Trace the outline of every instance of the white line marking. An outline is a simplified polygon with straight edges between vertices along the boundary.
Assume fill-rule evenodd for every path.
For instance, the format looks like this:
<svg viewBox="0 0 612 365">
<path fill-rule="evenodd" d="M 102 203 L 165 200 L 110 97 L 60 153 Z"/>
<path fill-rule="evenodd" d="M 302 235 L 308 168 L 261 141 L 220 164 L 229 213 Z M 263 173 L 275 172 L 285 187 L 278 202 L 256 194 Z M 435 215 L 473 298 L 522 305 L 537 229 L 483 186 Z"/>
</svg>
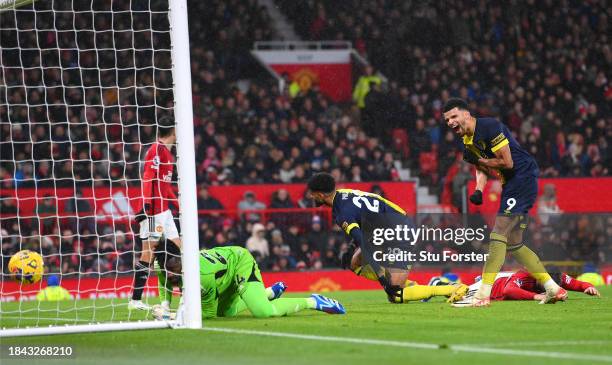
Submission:
<svg viewBox="0 0 612 365">
<path fill-rule="evenodd" d="M 612 344 L 612 340 L 562 340 L 558 341 L 543 341 L 521 342 L 507 342 L 491 343 L 473 344 L 469 343 L 464 345 L 471 346 L 496 347 L 521 346 L 551 346 L 574 345 L 603 345 Z"/>
<path fill-rule="evenodd" d="M 441 350 L 446 349 L 457 352 L 486 353 L 504 355 L 524 356 L 533 357 L 551 358 L 571 360 L 610 362 L 612 363 L 612 356 L 602 355 L 594 355 L 574 353 L 505 349 L 481 347 L 462 345 L 454 345 L 442 346 L 437 344 L 413 342 L 344 337 L 311 335 L 280 332 L 273 332 L 215 327 L 205 327 L 201 329 L 205 331 L 241 334 L 302 339 L 318 341 L 324 341 L 387 346 L 410 348 Z"/>
<path fill-rule="evenodd" d="M 10 319 L 31 320 L 43 320 L 48 321 L 69 322 L 79 322 L 98 323 L 102 323 L 99 321 L 97 321 L 89 319 L 77 319 L 61 318 L 39 317 L 30 317 L 8 316 L 0 316 L 0 319 Z"/>
</svg>

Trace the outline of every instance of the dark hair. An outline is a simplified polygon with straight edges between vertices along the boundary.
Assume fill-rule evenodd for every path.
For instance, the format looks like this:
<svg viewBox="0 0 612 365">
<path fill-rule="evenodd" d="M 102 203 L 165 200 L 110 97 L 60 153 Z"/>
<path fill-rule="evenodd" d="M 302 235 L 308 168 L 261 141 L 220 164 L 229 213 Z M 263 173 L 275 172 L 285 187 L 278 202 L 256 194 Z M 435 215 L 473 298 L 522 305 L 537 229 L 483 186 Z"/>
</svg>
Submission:
<svg viewBox="0 0 612 365">
<path fill-rule="evenodd" d="M 317 173 L 312 176 L 309 180 L 307 184 L 309 190 L 313 192 L 317 192 L 330 193 L 335 190 L 335 181 L 332 175 L 328 173 L 322 172 L 321 173 Z"/>
<path fill-rule="evenodd" d="M 158 119 L 158 134 L 160 138 L 166 137 L 172 134 L 174 131 L 175 126 L 174 119 L 170 117 L 164 116 Z"/>
<path fill-rule="evenodd" d="M 443 108 L 443 113 L 445 113 L 455 108 L 455 107 L 461 110 L 465 110 L 469 111 L 469 107 L 466 101 L 460 98 L 450 98 L 445 104 Z"/>
<path fill-rule="evenodd" d="M 175 275 L 181 275 L 182 267 L 181 257 L 174 256 L 173 257 L 167 258 L 165 262 L 164 268 Z"/>
</svg>

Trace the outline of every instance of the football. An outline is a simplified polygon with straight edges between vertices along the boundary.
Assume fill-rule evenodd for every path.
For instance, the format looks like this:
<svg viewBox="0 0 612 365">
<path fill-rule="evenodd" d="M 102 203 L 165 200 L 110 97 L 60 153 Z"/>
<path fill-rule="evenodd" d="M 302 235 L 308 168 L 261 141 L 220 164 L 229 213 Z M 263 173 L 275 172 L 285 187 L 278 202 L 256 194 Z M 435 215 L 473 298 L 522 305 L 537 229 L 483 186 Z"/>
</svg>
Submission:
<svg viewBox="0 0 612 365">
<path fill-rule="evenodd" d="M 28 250 L 22 250 L 12 256 L 9 262 L 9 272 L 14 275 L 14 279 L 19 282 L 26 284 L 33 284 L 41 280 L 44 270 L 44 265 L 43 260 L 40 254 L 36 252 Z"/>
</svg>

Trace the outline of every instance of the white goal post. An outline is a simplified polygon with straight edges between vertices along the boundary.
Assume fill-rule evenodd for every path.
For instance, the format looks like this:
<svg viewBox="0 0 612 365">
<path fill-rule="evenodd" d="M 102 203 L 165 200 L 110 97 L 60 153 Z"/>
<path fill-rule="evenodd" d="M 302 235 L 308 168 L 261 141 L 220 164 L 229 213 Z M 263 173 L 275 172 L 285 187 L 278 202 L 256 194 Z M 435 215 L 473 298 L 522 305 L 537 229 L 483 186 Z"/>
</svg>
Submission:
<svg viewBox="0 0 612 365">
<path fill-rule="evenodd" d="M 15 19 L 0 25 L 0 36 L 14 37 L 15 43 L 0 43 L 0 133 L 10 132 L 2 138 L 0 178 L 2 186 L 0 197 L 1 208 L 16 203 L 15 232 L 1 228 L 0 244 L 8 243 L 9 251 L 2 249 L 3 274 L 0 283 L 0 337 L 6 337 L 123 330 L 202 327 L 199 275 L 199 249 L 190 58 L 187 0 L 133 0 L 115 13 L 113 2 L 104 0 L 98 2 L 111 4 L 102 11 L 110 21 L 110 30 L 97 31 L 94 5 L 87 11 L 79 9 L 68 15 L 78 0 L 0 0 L 0 17 L 10 13 Z M 176 125 L 176 161 L 183 270 L 181 303 L 177 310 L 176 320 L 155 321 L 150 314 L 136 318 L 124 314 L 127 310 L 126 283 L 131 272 L 119 266 L 123 239 L 116 236 L 118 227 L 130 227 L 136 213 L 132 205 L 132 188 L 141 181 L 128 173 L 132 166 L 141 166 L 144 151 L 152 141 L 140 141 L 141 131 L 155 127 L 159 113 L 173 114 Z M 114 280 L 116 287 L 97 293 L 98 288 L 82 290 L 89 295 L 85 305 L 79 304 L 79 295 L 74 296 L 68 305 L 36 302 L 35 293 L 43 288 L 42 281 L 34 289 L 21 285 L 11 292 L 5 264 L 16 249 L 32 249 L 31 242 L 38 242 L 43 259 L 57 262 L 48 273 L 77 282 L 81 291 L 82 278 L 96 273 L 98 282 Z M 66 120 L 66 136 L 56 139 L 51 114 L 53 108 L 63 108 L 68 119 L 72 111 L 79 111 L 73 120 Z M 88 219 L 90 226 L 84 230 L 82 222 L 67 238 L 77 243 L 64 254 L 64 227 L 61 222 L 67 219 L 75 221 Z M 91 211 L 85 214 L 77 209 L 70 216 L 59 214 L 72 201 L 78 202 L 83 194 L 90 198 Z M 54 88 L 61 90 L 58 99 L 50 99 L 58 93 L 47 89 L 47 67 L 57 70 Z M 55 199 L 54 213 L 42 214 L 41 191 L 52 191 L 43 199 Z M 119 46 L 108 48 L 122 34 L 133 43 L 132 50 Z M 81 45 L 80 32 L 92 34 L 94 49 Z M 36 151 L 47 144 L 51 145 L 48 159 L 36 160 Z M 85 59 L 89 57 L 93 64 L 102 65 L 109 54 L 115 63 L 114 67 L 98 66 L 97 72 Z M 63 49 L 59 38 L 65 35 L 73 36 L 72 48 Z M 155 29 L 155 20 L 165 15 L 168 21 L 166 30 Z M 84 128 L 88 140 L 79 140 L 71 134 L 72 129 Z M 150 29 L 140 29 L 136 19 L 144 19 L 148 8 Z M 65 143 L 69 158 L 58 157 L 54 148 Z M 155 79 L 161 73 L 171 74 L 170 87 Z M 102 81 L 103 76 L 114 73 L 115 84 L 111 88 Z M 49 120 L 29 120 L 41 110 L 49 115 Z M 25 24 L 17 24 L 20 10 L 31 16 Z M 170 47 L 157 46 L 157 36 L 169 38 Z M 173 103 L 164 104 L 158 96 L 172 93 Z M 107 191 L 103 205 L 98 203 L 97 189 Z M 91 123 L 89 111 L 99 109 L 99 119 Z M 50 52 L 58 62 L 47 66 L 44 60 Z M 73 100 L 82 100 L 78 105 L 67 102 L 69 93 L 79 94 Z M 77 16 L 92 17 L 81 22 L 92 28 L 79 28 Z M 124 55 L 132 55 L 131 66 L 121 66 Z M 48 177 L 39 177 L 37 168 L 52 170 Z M 27 84 L 35 77 L 42 77 L 37 88 Z M 53 219 L 48 232 L 42 230 L 46 218 Z M 140 48 L 136 43 L 138 39 L 148 39 L 151 43 Z M 138 54 L 149 55 L 140 70 Z M 28 31 L 36 33 L 31 38 L 36 44 L 24 42 Z M 113 42 L 97 41 L 106 31 Z M 93 241 L 94 246 L 83 249 L 83 238 Z M 137 115 L 128 121 L 123 106 Z M 125 83 L 124 73 L 133 71 L 134 77 Z M 131 29 L 115 28 L 118 19 Z M 153 103 L 140 102 L 139 95 L 146 95 Z M 8 215 L 0 215 L 2 224 L 12 221 Z M 71 19 L 75 28 L 66 31 L 67 19 Z M 127 154 L 116 160 L 120 145 Z M 67 197 L 59 192 L 69 189 L 75 194 Z M 42 14 L 35 14 L 37 6 L 45 4 Z M 17 153 L 23 144 L 29 146 L 24 154 Z M 52 184 L 51 188 L 39 188 L 40 182 Z M 139 232 L 126 232 L 124 237 L 135 237 Z M 44 36 L 52 46 L 40 45 Z M 135 251 L 126 256 L 133 260 L 138 256 Z M 123 92 L 131 94 L 125 101 L 120 98 Z M 111 270 L 96 272 L 103 264 Z M 154 124 L 143 122 L 150 114 Z M 137 148 L 141 155 L 135 157 L 131 150 Z M 60 58 L 67 54 L 72 55 L 74 60 Z M 34 197 L 20 195 L 31 190 Z M 37 133 L 39 126 L 49 133 Z M 167 59 L 158 63 L 159 54 Z M 98 136 L 91 131 L 102 128 Z M 85 160 L 80 149 L 86 147 Z M 104 261 L 113 256 L 116 262 Z M 70 187 L 59 186 L 59 180 Z M 25 59 L 14 60 L 16 54 Z M 35 199 L 32 208 L 28 199 Z M 31 97 L 35 92 L 41 99 Z M 96 80 L 88 85 L 87 79 Z"/>
</svg>

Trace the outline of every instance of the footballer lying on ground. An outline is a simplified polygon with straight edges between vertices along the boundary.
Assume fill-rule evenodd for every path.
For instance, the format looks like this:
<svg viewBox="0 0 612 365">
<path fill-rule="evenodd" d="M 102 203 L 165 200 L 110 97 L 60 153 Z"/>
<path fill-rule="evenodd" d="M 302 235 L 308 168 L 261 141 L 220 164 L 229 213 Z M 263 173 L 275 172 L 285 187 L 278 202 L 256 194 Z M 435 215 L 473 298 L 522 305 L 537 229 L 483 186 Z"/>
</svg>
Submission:
<svg viewBox="0 0 612 365">
<path fill-rule="evenodd" d="M 475 295 L 462 301 L 452 304 L 457 307 L 481 307 L 490 305 L 492 287 L 496 277 L 504 263 L 507 251 L 511 253 L 518 262 L 545 288 L 546 294 L 541 303 L 554 303 L 567 297 L 567 291 L 559 286 L 547 272 L 537 255 L 524 244 L 523 232 L 526 227 L 527 214 L 536 200 L 538 187 L 537 178 L 539 171 L 535 159 L 519 145 L 506 126 L 494 118 L 477 118 L 471 115 L 467 103 L 462 99 L 450 98 L 443 108 L 445 122 L 462 139 L 464 146 L 464 160 L 476 166 L 476 190 L 469 198 L 472 203 L 478 205 L 482 204 L 482 194 L 489 176 L 498 176 L 503 184 L 499 210 L 490 237 L 488 256 L 483 269 L 481 286 Z"/>
<path fill-rule="evenodd" d="M 362 244 L 361 217 L 362 211 L 366 209 L 374 213 L 406 215 L 405 211 L 396 204 L 376 194 L 350 189 L 335 189 L 335 179 L 328 173 L 317 173 L 308 180 L 308 191 L 317 206 L 325 205 L 332 208 L 332 218 L 335 223 L 342 228 L 346 235 L 352 238 L 354 245 L 350 251 L 342 256 L 343 267 L 350 268 L 356 274 L 371 280 L 378 280 L 386 291 L 390 302 L 397 303 L 426 299 L 436 296 L 447 296 L 454 300 L 463 296 L 467 291 L 467 286 L 463 285 L 441 286 L 432 286 L 418 285 L 406 279 L 408 269 L 401 273 L 386 275 L 382 273 L 377 273 L 368 263 L 362 263 L 362 256 L 360 248 Z"/>
<path fill-rule="evenodd" d="M 233 317 L 248 309 L 254 317 L 263 318 L 284 316 L 307 309 L 322 311 L 331 314 L 344 314 L 346 309 L 337 301 L 318 294 L 313 294 L 308 298 L 278 298 L 284 289 L 273 295 L 268 295 L 270 290 L 274 291 L 274 287 L 266 290 L 257 263 L 249 251 L 244 248 L 236 246 L 225 246 L 199 251 L 202 318 L 225 317 Z M 169 276 L 182 271 L 181 262 L 178 257 L 171 257 L 166 262 L 166 270 Z M 152 311 L 156 319 L 174 319 L 176 313 L 170 313 L 159 306 L 155 306 Z"/>
<path fill-rule="evenodd" d="M 497 276 L 492 288 L 491 295 L 491 300 L 533 300 L 540 301 L 545 298 L 545 291 L 535 278 L 525 271 L 521 270 L 515 272 L 500 272 Z M 592 284 L 578 280 L 565 273 L 551 271 L 550 274 L 556 282 L 560 283 L 560 286 L 567 290 L 581 292 L 593 296 L 600 296 L 599 292 Z M 469 290 L 464 299 L 468 298 L 476 294 L 481 286 L 482 281 L 477 279 L 475 283 L 469 286 Z"/>
</svg>

